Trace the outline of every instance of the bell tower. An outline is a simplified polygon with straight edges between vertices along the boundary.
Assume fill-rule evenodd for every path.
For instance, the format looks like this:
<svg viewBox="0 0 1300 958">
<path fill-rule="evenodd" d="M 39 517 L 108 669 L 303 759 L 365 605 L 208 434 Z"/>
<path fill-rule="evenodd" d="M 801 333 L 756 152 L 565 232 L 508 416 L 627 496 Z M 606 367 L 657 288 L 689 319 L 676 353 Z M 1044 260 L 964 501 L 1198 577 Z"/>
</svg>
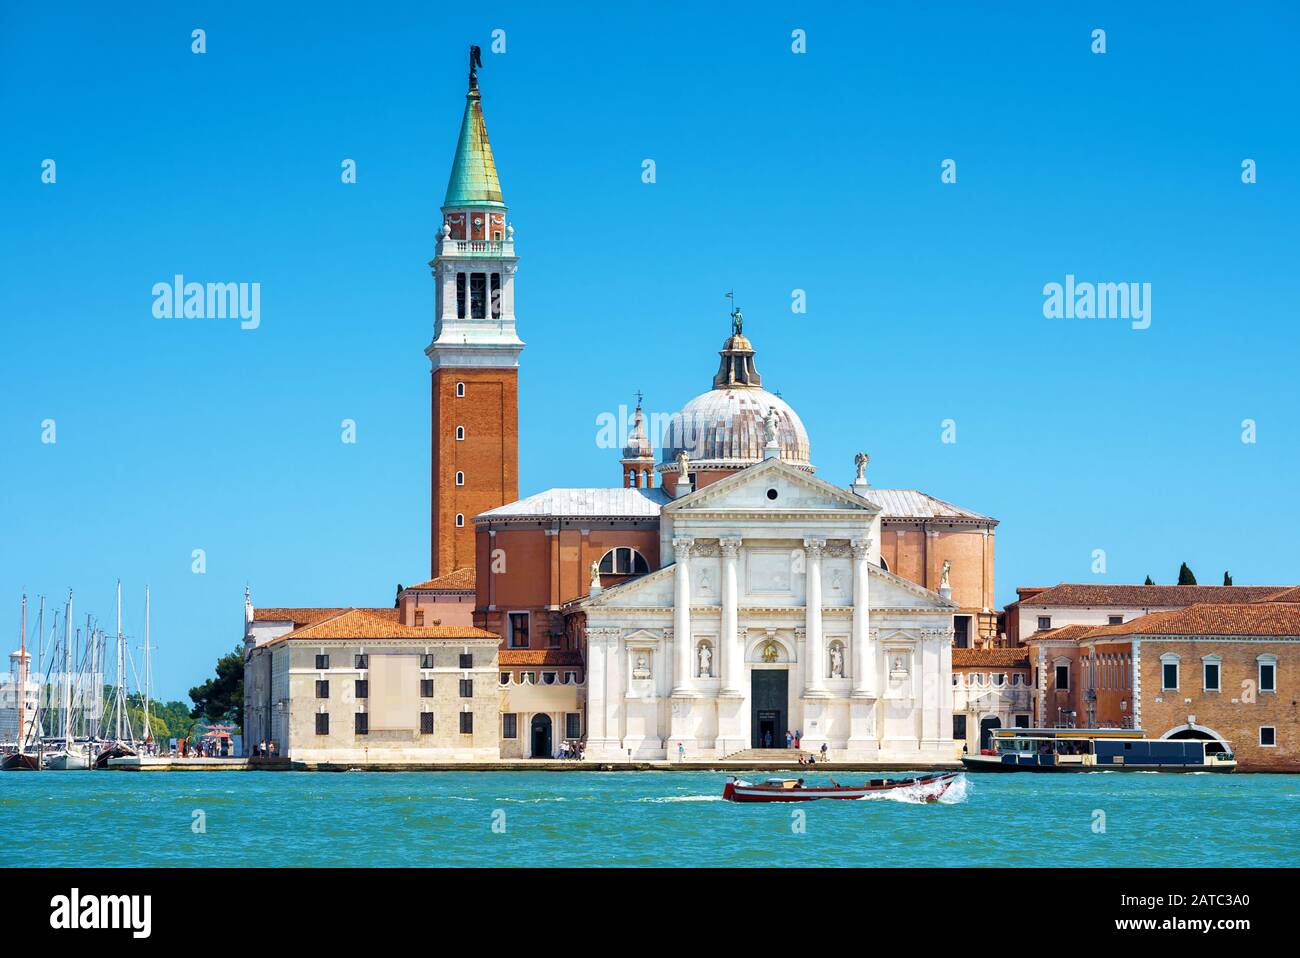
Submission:
<svg viewBox="0 0 1300 958">
<path fill-rule="evenodd" d="M 518 499 L 518 359 L 524 345 L 515 332 L 514 288 L 517 256 L 482 109 L 476 71 L 481 65 L 478 47 L 471 47 L 466 104 L 444 203 L 434 259 L 429 263 L 436 286 L 434 336 L 425 351 L 432 364 L 432 468 L 431 577 L 475 566 L 474 515 Z"/>
</svg>

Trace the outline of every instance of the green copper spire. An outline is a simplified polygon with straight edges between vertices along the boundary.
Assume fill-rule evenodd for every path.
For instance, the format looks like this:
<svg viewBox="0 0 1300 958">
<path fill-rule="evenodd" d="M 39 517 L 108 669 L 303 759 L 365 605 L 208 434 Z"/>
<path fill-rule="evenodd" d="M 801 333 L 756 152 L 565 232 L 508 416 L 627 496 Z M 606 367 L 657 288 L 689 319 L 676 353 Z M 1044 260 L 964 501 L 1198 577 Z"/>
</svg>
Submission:
<svg viewBox="0 0 1300 958">
<path fill-rule="evenodd" d="M 467 102 L 443 207 L 485 206 L 505 208 L 497 171 L 482 111 L 480 94 L 475 83 L 466 95 Z"/>
</svg>

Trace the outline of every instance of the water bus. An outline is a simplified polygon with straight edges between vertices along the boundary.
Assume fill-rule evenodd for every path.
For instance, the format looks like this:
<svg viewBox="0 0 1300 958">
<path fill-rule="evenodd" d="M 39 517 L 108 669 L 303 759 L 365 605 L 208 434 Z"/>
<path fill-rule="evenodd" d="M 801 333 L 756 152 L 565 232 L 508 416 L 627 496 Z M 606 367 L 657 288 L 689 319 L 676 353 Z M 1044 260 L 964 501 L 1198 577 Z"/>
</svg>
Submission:
<svg viewBox="0 0 1300 958">
<path fill-rule="evenodd" d="M 1198 739 L 1148 739 L 1142 729 L 1095 728 L 1073 729 L 1051 728 L 1010 728 L 992 730 L 991 747 L 962 757 L 963 767 L 972 771 L 1011 772 L 1081 772 L 1111 770 L 1122 771 L 1193 771 L 1232 772 L 1236 767 L 1235 756 L 1218 742 Z"/>
</svg>

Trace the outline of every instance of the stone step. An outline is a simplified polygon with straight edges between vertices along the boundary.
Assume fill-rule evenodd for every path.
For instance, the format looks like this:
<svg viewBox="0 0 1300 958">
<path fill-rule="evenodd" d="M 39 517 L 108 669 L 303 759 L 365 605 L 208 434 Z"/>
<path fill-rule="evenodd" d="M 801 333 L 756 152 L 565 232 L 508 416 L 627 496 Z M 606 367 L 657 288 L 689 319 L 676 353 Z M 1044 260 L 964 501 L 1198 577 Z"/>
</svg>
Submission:
<svg viewBox="0 0 1300 958">
<path fill-rule="evenodd" d="M 788 748 L 750 748 L 726 755 L 723 760 L 733 761 L 776 762 L 786 764 L 797 763 L 800 756 L 808 756 L 809 752 L 800 749 Z"/>
</svg>

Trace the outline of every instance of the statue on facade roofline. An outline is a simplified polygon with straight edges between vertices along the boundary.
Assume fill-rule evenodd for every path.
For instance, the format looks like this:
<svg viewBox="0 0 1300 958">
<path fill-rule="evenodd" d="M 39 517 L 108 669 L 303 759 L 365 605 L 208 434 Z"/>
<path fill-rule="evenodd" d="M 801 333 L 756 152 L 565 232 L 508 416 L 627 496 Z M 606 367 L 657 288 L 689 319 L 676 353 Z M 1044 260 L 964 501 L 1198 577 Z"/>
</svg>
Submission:
<svg viewBox="0 0 1300 958">
<path fill-rule="evenodd" d="M 869 455 L 863 452 L 858 452 L 854 458 L 856 469 L 856 477 L 855 481 L 863 484 L 866 480 L 865 474 L 867 466 L 869 463 Z"/>
<path fill-rule="evenodd" d="M 689 458 L 687 453 L 683 450 L 678 452 L 676 456 L 676 461 L 679 475 L 683 478 L 688 477 L 689 467 Z"/>
<path fill-rule="evenodd" d="M 591 582 L 598 585 L 600 582 L 600 578 L 601 574 L 598 560 L 593 560 L 590 565 L 590 572 Z"/>
<path fill-rule="evenodd" d="M 769 406 L 768 412 L 764 419 L 765 440 L 768 445 L 776 444 L 777 438 L 777 419 L 774 406 Z"/>
<path fill-rule="evenodd" d="M 950 583 L 951 561 L 945 559 L 942 565 L 941 571 L 940 584 L 940 589 L 951 589 Z"/>
</svg>

